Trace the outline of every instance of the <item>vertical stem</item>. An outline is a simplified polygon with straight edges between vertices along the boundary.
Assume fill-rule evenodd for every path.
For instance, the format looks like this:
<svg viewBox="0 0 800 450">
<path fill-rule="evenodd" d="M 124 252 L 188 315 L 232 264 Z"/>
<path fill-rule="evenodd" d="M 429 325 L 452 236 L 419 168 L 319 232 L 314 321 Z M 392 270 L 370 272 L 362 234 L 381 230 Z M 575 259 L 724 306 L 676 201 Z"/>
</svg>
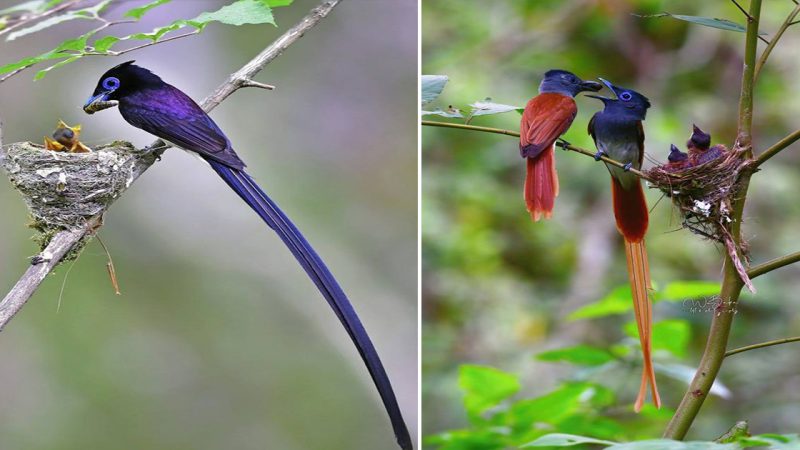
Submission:
<svg viewBox="0 0 800 450">
<path fill-rule="evenodd" d="M 723 282 L 717 307 L 711 322 L 708 340 L 697 371 L 675 413 L 664 432 L 664 438 L 683 439 L 691 426 L 711 388 L 724 359 L 730 330 L 743 284 L 734 266 L 730 256 L 726 254 Z M 761 0 L 751 0 L 746 34 L 744 64 L 739 106 L 738 131 L 735 150 L 742 151 L 744 158 L 752 158 L 752 136 L 753 92 L 754 74 L 761 6 Z M 740 187 L 733 204 L 731 231 L 734 241 L 738 245 L 741 239 L 741 221 L 751 174 L 748 170 L 740 175 Z"/>
</svg>

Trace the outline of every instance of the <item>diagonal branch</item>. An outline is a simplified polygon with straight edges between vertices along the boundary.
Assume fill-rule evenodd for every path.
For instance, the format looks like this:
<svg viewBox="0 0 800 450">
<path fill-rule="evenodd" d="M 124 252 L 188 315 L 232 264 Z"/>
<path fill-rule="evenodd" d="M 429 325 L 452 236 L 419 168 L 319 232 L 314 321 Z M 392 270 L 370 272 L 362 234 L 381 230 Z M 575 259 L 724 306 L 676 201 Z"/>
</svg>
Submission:
<svg viewBox="0 0 800 450">
<path fill-rule="evenodd" d="M 422 126 L 429 126 L 460 129 L 506 135 L 515 137 L 519 137 L 519 132 L 495 128 L 445 122 L 421 120 Z M 595 158 L 597 154 L 589 150 L 574 146 L 562 140 L 556 143 L 555 145 L 565 150 L 569 150 L 578 153 Z M 620 168 L 625 169 L 625 164 L 605 156 L 599 158 L 604 162 Z M 630 167 L 626 170 L 645 180 L 651 180 L 648 176 L 639 170 Z"/>
<path fill-rule="evenodd" d="M 94 232 L 101 224 L 102 212 L 87 221 L 85 225 L 77 229 L 67 230 L 57 233 L 35 260 L 38 264 L 31 265 L 12 289 L 0 303 L 0 331 L 18 313 L 45 278 L 62 260 L 74 246 Z M 200 104 L 206 112 L 211 111 L 235 91 L 246 86 L 249 80 L 262 70 L 268 64 L 280 55 L 290 46 L 327 16 L 341 0 L 327 0 L 315 8 L 298 23 L 287 31 L 244 66 L 234 73 Z M 144 173 L 157 159 L 153 158 L 136 168 L 130 185 Z M 150 147 L 160 147 L 153 152 L 160 155 L 167 147 L 158 142 Z"/>
<path fill-rule="evenodd" d="M 797 252 L 780 257 L 774 259 L 750 268 L 747 272 L 748 276 L 752 279 L 790 264 L 800 261 L 800 252 Z"/>
<path fill-rule="evenodd" d="M 750 345 L 734 349 L 726 352 L 724 356 L 726 357 L 730 356 L 747 351 L 757 349 L 778 345 L 788 343 L 796 342 L 800 341 L 800 336 L 796 337 L 793 337 L 774 340 Z"/>
<path fill-rule="evenodd" d="M 773 38 L 771 39 L 759 58 L 756 64 L 754 72 L 754 83 L 758 80 L 759 75 L 772 51 L 786 30 L 794 23 L 793 21 L 800 11 L 800 4 L 796 3 L 796 5 L 786 18 Z"/>
<path fill-rule="evenodd" d="M 800 130 L 797 130 L 779 141 L 756 157 L 752 168 L 756 168 L 774 156 L 800 139 Z"/>
</svg>

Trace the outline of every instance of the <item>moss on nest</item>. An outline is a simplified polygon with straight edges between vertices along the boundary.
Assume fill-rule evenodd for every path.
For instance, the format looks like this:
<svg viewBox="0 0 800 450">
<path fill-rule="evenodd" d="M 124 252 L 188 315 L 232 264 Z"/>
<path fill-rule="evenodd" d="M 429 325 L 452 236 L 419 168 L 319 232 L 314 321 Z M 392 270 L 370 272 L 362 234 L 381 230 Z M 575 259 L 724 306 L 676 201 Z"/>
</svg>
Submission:
<svg viewBox="0 0 800 450">
<path fill-rule="evenodd" d="M 102 213 L 135 179 L 135 170 L 142 159 L 147 157 L 128 142 L 118 141 L 104 146 L 96 147 L 92 153 L 70 153 L 47 151 L 42 146 L 28 142 L 10 144 L 2 158 L 2 164 L 12 184 L 22 195 L 28 207 L 33 220 L 30 226 L 40 233 L 34 238 L 43 249 L 58 231 L 82 228 L 91 217 Z M 79 249 L 72 249 L 76 256 Z M 83 242 L 77 247 L 82 247 L 87 242 Z"/>
</svg>

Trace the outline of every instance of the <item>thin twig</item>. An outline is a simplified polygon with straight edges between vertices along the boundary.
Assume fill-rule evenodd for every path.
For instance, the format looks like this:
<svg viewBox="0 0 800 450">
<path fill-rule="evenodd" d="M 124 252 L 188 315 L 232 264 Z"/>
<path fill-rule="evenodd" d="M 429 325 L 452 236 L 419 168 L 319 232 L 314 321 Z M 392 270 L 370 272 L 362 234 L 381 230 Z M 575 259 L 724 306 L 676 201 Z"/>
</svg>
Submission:
<svg viewBox="0 0 800 450">
<path fill-rule="evenodd" d="M 58 232 L 39 256 L 40 264 L 30 266 L 11 290 L 0 303 L 0 332 L 7 324 L 19 311 L 33 294 L 48 274 L 57 266 L 73 247 L 99 227 L 102 215 L 104 211 L 90 219 L 82 228 Z M 244 86 L 244 80 L 250 80 L 268 64 L 280 55 L 290 46 L 327 16 L 341 0 L 328 0 L 323 2 L 300 21 L 239 70 L 233 74 L 202 102 L 203 109 L 208 113 L 234 92 Z M 151 158 L 136 167 L 132 175 L 133 181 L 137 180 L 157 159 Z M 150 147 L 158 145 L 158 141 Z"/>
<path fill-rule="evenodd" d="M 422 126 L 428 126 L 463 129 L 466 130 L 484 132 L 519 137 L 519 133 L 515 131 L 501 129 L 495 128 L 445 122 L 421 120 Z M 595 158 L 596 153 L 589 150 L 574 146 L 566 142 L 558 141 L 555 145 L 561 148 Z M 606 156 L 601 156 L 599 160 L 615 166 L 624 169 L 626 165 L 618 161 L 612 159 Z M 630 167 L 626 170 L 645 180 L 652 181 L 648 176 L 639 170 Z"/>
<path fill-rule="evenodd" d="M 797 252 L 780 257 L 779 257 L 756 266 L 752 266 L 747 272 L 748 276 L 752 279 L 790 264 L 800 261 L 800 252 Z"/>
<path fill-rule="evenodd" d="M 800 336 L 796 336 L 798 337 L 793 337 L 774 340 L 750 345 L 742 347 L 727 351 L 724 356 L 726 357 L 730 356 L 747 351 L 757 349 L 778 345 L 788 343 L 796 342 L 800 342 Z"/>
<path fill-rule="evenodd" d="M 753 20 L 752 16 L 735 0 L 731 0 L 734 5 L 745 15 L 749 22 Z"/>
<path fill-rule="evenodd" d="M 56 13 L 75 5 L 82 0 L 71 0 L 71 1 L 64 3 L 53 8 L 38 15 L 33 16 L 17 22 L 11 25 L 0 31 L 0 36 L 8 33 L 22 26 L 30 23 L 37 20 L 42 19 Z"/>
<path fill-rule="evenodd" d="M 792 23 L 794 19 L 800 11 L 800 4 L 796 4 L 796 5 L 786 18 L 774 36 L 769 42 L 767 46 L 763 51 L 756 64 L 754 74 L 754 82 L 757 82 L 759 75 L 772 51 L 784 33 Z"/>
<path fill-rule="evenodd" d="M 729 335 L 741 291 L 744 285 L 730 254 L 726 254 L 723 281 L 719 296 L 720 304 L 712 317 L 707 342 L 696 372 L 688 388 L 663 434 L 664 438 L 683 439 L 697 416 L 718 374 L 724 359 Z M 748 22 L 746 32 L 744 61 L 738 113 L 738 130 L 735 151 L 741 151 L 744 158 L 752 158 L 752 132 L 754 67 L 756 58 L 761 7 L 761 0 L 751 0 L 748 14 L 753 20 Z M 738 195 L 733 199 L 730 232 L 735 244 L 738 248 L 741 241 L 741 228 L 742 216 L 752 171 L 743 171 L 740 175 Z"/>
<path fill-rule="evenodd" d="M 797 130 L 779 141 L 760 154 L 756 157 L 752 167 L 756 168 L 774 156 L 800 139 L 800 130 Z"/>
</svg>

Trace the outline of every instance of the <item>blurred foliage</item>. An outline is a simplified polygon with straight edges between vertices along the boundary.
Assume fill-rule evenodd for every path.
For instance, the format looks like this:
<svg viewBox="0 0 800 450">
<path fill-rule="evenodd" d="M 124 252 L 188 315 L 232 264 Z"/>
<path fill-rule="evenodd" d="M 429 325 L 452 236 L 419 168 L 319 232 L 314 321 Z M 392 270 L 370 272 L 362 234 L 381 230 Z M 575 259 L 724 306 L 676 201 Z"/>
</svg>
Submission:
<svg viewBox="0 0 800 450">
<path fill-rule="evenodd" d="M 655 190 L 646 192 L 652 209 L 647 244 L 655 292 L 654 358 L 664 407 L 658 412 L 648 405 L 641 415 L 633 415 L 631 407 L 640 379 L 638 339 L 634 337 L 624 252 L 613 222 L 607 170 L 584 155 L 556 151 L 561 188 L 552 220 L 532 224 L 522 198 L 524 168 L 515 137 L 423 126 L 422 202 L 423 328 L 423 433 L 430 448 L 455 449 L 514 448 L 549 433 L 575 434 L 617 442 L 659 437 L 693 374 L 716 306 L 723 250 L 681 228 L 677 214 Z M 536 94 L 541 75 L 550 68 L 568 69 L 587 80 L 599 76 L 647 94 L 653 104 L 646 121 L 646 166 L 666 159 L 671 142 L 681 146 L 689 138 L 692 122 L 711 132 L 714 141 L 731 146 L 736 130 L 744 34 L 718 28 L 722 21 L 697 24 L 697 18 L 722 19 L 741 26 L 747 20 L 732 2 L 700 2 L 685 0 L 546 0 L 479 2 L 440 0 L 422 2 L 422 73 L 449 77 L 439 96 L 422 107 L 444 117 L 424 118 L 518 131 L 519 115 L 513 112 L 470 116 L 470 106 L 487 98 L 500 105 L 523 105 Z M 800 405 L 800 365 L 790 345 L 745 353 L 728 359 L 688 438 L 710 442 L 740 420 L 747 418 L 754 433 L 796 431 Z M 796 225 L 800 219 L 798 153 L 787 150 L 753 177 L 743 228 L 755 263 L 798 249 Z M 791 27 L 773 53 L 756 87 L 755 144 L 756 154 L 798 127 L 799 102 L 787 101 L 798 93 L 800 27 Z M 788 267 L 756 279 L 757 295 L 744 295 L 730 338 L 733 347 L 800 333 L 800 306 L 792 292 L 800 288 L 799 268 Z M 564 138 L 579 147 L 594 148 L 585 126 L 601 105 L 594 99 L 578 97 L 579 114 Z M 763 3 L 762 28 L 768 40 L 794 6 L 789 0 Z M 466 377 L 474 373 L 481 367 L 480 377 L 502 377 L 505 390 L 492 389 L 487 399 Z M 549 412 L 538 417 L 526 404 Z M 474 405 L 489 407 L 477 413 Z"/>
</svg>

